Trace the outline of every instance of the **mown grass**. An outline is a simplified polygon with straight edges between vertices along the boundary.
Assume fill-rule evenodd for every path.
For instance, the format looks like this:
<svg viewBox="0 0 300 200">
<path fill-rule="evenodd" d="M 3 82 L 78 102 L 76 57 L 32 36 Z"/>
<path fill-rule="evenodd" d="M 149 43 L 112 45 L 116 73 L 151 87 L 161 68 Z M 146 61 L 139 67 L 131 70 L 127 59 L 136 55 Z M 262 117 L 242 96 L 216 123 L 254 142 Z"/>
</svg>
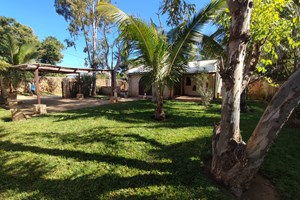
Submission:
<svg viewBox="0 0 300 200">
<path fill-rule="evenodd" d="M 0 109 L 0 199 L 145 199 L 231 199 L 229 195 L 224 194 L 210 178 L 204 167 L 204 161 L 211 156 L 211 140 L 212 126 L 220 120 L 220 103 L 214 103 L 208 109 L 194 103 L 167 101 L 165 105 L 168 119 L 162 122 L 156 122 L 151 117 L 153 110 L 153 103 L 146 101 L 138 101 L 102 106 L 98 107 L 52 114 L 45 116 L 15 123 L 9 121 L 10 117 L 9 111 Z M 261 170 L 263 174 L 271 178 L 278 188 L 283 199 L 300 199 L 299 185 L 300 177 L 298 168 L 299 164 L 299 139 L 295 129 L 285 129 L 280 135 L 265 162 Z M 264 107 L 258 103 L 252 103 L 252 108 L 254 112 L 242 115 L 241 127 L 244 135 L 249 135 L 255 126 Z"/>
</svg>

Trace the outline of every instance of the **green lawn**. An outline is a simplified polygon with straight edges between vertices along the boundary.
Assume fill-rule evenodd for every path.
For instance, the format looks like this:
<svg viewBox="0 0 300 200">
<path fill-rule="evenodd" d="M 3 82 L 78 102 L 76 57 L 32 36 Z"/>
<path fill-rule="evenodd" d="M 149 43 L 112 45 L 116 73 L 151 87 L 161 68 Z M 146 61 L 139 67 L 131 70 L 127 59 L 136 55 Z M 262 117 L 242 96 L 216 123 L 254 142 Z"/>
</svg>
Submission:
<svg viewBox="0 0 300 200">
<path fill-rule="evenodd" d="M 204 161 L 211 156 L 211 140 L 212 126 L 220 120 L 220 105 L 216 103 L 207 109 L 194 103 L 167 101 L 165 105 L 168 119 L 162 122 L 156 122 L 151 117 L 155 106 L 149 101 L 137 101 L 96 107 L 74 111 L 50 114 L 45 116 L 15 123 L 10 122 L 10 112 L 0 108 L 0 199 L 129 199 L 229 199 L 210 178 L 204 167 Z M 261 172 L 274 181 L 283 199 L 300 199 L 300 174 L 299 170 L 300 162 L 300 138 L 295 129 L 285 129 L 276 141 L 262 168 Z M 252 131 L 263 109 L 262 104 L 252 103 L 253 112 L 242 116 L 242 132 L 246 135 Z"/>
</svg>

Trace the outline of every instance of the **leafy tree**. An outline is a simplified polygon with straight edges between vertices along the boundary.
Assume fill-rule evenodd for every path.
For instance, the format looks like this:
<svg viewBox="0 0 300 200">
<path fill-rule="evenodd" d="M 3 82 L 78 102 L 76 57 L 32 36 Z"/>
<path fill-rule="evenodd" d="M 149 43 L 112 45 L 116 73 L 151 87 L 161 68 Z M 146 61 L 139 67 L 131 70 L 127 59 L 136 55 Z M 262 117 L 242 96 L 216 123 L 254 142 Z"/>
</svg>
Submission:
<svg viewBox="0 0 300 200">
<path fill-rule="evenodd" d="M 155 119 L 160 120 L 165 119 L 165 114 L 163 108 L 163 95 L 165 86 L 169 83 L 179 82 L 181 76 L 186 69 L 188 61 L 193 53 L 192 51 L 194 43 L 202 38 L 202 35 L 200 31 L 201 27 L 207 22 L 212 19 L 213 14 L 222 6 L 223 1 L 214 1 L 197 14 L 183 29 L 176 29 L 166 35 L 157 28 L 153 23 L 149 24 L 146 23 L 140 19 L 127 15 L 116 7 L 110 4 L 104 3 L 100 3 L 98 10 L 101 14 L 107 16 L 118 24 L 123 35 L 135 47 L 136 59 L 138 62 L 144 64 L 144 68 L 149 71 L 147 78 L 150 84 L 154 85 L 156 92 L 156 97 L 157 103 L 155 113 Z"/>
<path fill-rule="evenodd" d="M 68 29 L 72 40 L 67 40 L 68 46 L 75 46 L 75 41 L 79 36 L 83 36 L 85 40 L 85 46 L 84 51 L 87 55 L 86 64 L 95 69 L 102 66 L 99 65 L 100 46 L 99 41 L 101 41 L 99 31 L 99 27 L 103 26 L 106 22 L 99 16 L 96 10 L 96 6 L 101 0 L 84 0 L 86 1 L 78 0 L 55 0 L 55 4 L 56 12 L 60 15 L 62 15 L 69 24 Z M 92 95 L 96 95 L 96 72 L 93 75 Z"/>
<path fill-rule="evenodd" d="M 7 34 L 13 35 L 15 40 L 17 41 L 17 44 L 21 44 L 27 42 L 31 43 L 32 42 L 38 42 L 38 40 L 37 36 L 35 36 L 31 28 L 22 24 L 21 24 L 14 19 L 13 18 L 9 18 L 2 16 L 0 16 L 0 41 L 2 41 Z"/>
<path fill-rule="evenodd" d="M 273 23 L 277 20 L 285 25 L 289 25 L 288 22 L 280 21 L 277 15 L 272 15 L 271 11 L 278 6 L 282 8 L 289 1 L 269 1 L 243 0 L 239 1 L 231 0 L 227 0 L 229 11 L 230 22 L 227 27 L 229 28 L 226 52 L 225 64 L 220 66 L 223 84 L 221 123 L 215 127 L 212 141 L 213 156 L 211 168 L 211 172 L 216 180 L 222 182 L 226 185 L 238 196 L 242 195 L 243 190 L 247 189 L 253 177 L 257 172 L 273 142 L 293 110 L 300 100 L 300 68 L 285 82 L 269 104 L 252 134 L 246 144 L 243 140 L 240 131 L 240 99 L 241 93 L 246 84 L 244 82 L 254 71 L 252 67 L 257 65 L 262 49 L 266 52 L 273 53 L 276 46 L 282 38 L 281 34 L 287 30 L 288 34 L 291 29 L 280 29 L 277 23 Z M 264 14 L 267 16 L 261 18 L 253 14 L 253 21 L 261 19 L 264 27 L 256 33 L 251 37 L 250 25 L 254 30 L 253 23 L 251 26 L 251 13 L 260 9 L 264 12 L 257 12 L 257 15 Z M 278 37 L 270 37 L 279 33 Z M 268 31 L 273 28 L 278 31 Z M 249 44 L 249 48 L 247 51 L 247 44 Z M 256 10 L 253 11 L 254 4 Z M 280 14 L 280 9 L 276 12 Z M 262 20 L 266 20 L 267 24 Z M 265 45 L 264 49 L 261 45 Z"/>
<path fill-rule="evenodd" d="M 183 24 L 191 18 L 195 12 L 196 6 L 197 5 L 193 4 L 187 2 L 183 0 L 175 0 L 177 1 L 171 0 L 163 0 L 163 2 L 162 2 L 159 10 L 161 14 L 166 14 L 167 12 L 168 16 L 167 25 L 176 26 L 182 25 Z"/>
<path fill-rule="evenodd" d="M 250 36 L 245 61 L 245 66 L 243 74 L 243 92 L 241 98 L 241 112 L 247 112 L 246 95 L 246 90 L 249 83 L 252 79 L 256 80 L 257 74 L 257 67 L 260 71 L 264 71 L 268 68 L 264 67 L 269 63 L 272 63 L 270 59 L 278 60 L 278 55 L 276 52 L 280 44 L 284 41 L 288 41 L 291 36 L 292 25 L 291 20 L 288 20 L 282 17 L 282 10 L 285 9 L 289 1 L 281 0 L 261 1 L 255 0 L 254 5 L 253 14 L 251 20 Z M 203 40 L 201 53 L 208 57 L 221 57 L 225 60 L 225 55 L 226 49 L 224 45 L 228 40 L 230 21 L 229 10 L 224 10 L 217 18 L 219 28 L 215 33 L 210 36 L 210 39 L 215 40 L 214 44 L 211 40 Z"/>
<path fill-rule="evenodd" d="M 41 63 L 52 64 L 54 65 L 62 61 L 63 57 L 62 53 L 60 51 L 64 49 L 64 45 L 58 40 L 54 37 L 53 36 L 49 36 L 45 38 L 41 44 L 40 48 L 39 49 L 39 58 Z"/>
<path fill-rule="evenodd" d="M 289 25 L 288 30 L 290 31 L 283 37 L 284 39 L 280 41 L 280 43 L 275 46 L 274 54 L 277 56 L 273 56 L 273 54 L 265 56 L 263 64 L 260 68 L 260 72 L 265 76 L 271 79 L 273 82 L 281 84 L 283 82 L 288 79 L 289 76 L 293 73 L 300 67 L 299 49 L 300 42 L 299 34 L 296 33 L 300 31 L 300 12 L 299 1 L 289 1 L 286 5 L 286 7 L 282 10 L 280 15 L 281 19 L 286 21 Z"/>
<path fill-rule="evenodd" d="M 211 89 L 207 88 L 206 84 L 209 80 L 208 77 L 208 73 L 206 72 L 202 72 L 198 74 L 194 77 L 197 87 L 196 89 L 197 93 L 201 96 L 201 101 L 204 106 L 209 106 L 210 102 L 213 98 L 213 91 Z"/>
<path fill-rule="evenodd" d="M 229 40 L 227 46 L 226 63 L 222 71 L 222 78 L 224 88 L 221 117 L 221 123 L 214 128 L 213 143 L 213 157 L 211 171 L 216 180 L 220 181 L 227 185 L 236 195 L 240 196 L 243 190 L 247 188 L 252 178 L 258 170 L 273 142 L 276 137 L 293 110 L 300 100 L 300 78 L 300 70 L 297 71 L 281 88 L 271 101 L 247 143 L 242 140 L 239 124 L 240 122 L 240 95 L 243 88 L 243 75 L 249 66 L 243 64 L 246 56 L 246 46 L 250 39 L 250 22 L 253 5 L 253 0 L 248 0 L 240 1 L 226 0 L 230 11 L 231 21 Z"/>
</svg>

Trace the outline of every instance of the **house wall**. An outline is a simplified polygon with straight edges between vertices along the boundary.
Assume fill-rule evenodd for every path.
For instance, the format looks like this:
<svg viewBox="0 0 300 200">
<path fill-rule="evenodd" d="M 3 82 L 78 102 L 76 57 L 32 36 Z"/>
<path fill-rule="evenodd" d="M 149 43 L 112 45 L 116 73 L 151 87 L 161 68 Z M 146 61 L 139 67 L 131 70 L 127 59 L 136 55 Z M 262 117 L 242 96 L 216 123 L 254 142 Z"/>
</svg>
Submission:
<svg viewBox="0 0 300 200">
<path fill-rule="evenodd" d="M 139 96 L 139 82 L 142 76 L 143 75 L 129 75 L 128 78 L 128 95 L 134 97 Z"/>
<path fill-rule="evenodd" d="M 183 95 L 190 96 L 199 96 L 198 91 L 197 93 L 197 87 L 200 87 L 196 84 L 195 77 L 196 79 L 196 74 L 192 74 L 190 75 L 185 75 L 184 78 L 183 91 Z M 214 90 L 214 84 L 215 74 L 208 74 L 208 80 L 204 85 L 205 88 L 208 83 L 208 89 Z M 187 78 L 190 78 L 191 80 L 191 84 L 189 85 L 187 85 Z M 196 90 L 193 89 L 195 89 L 196 87 Z"/>
<path fill-rule="evenodd" d="M 183 78 L 182 90 L 180 95 L 193 96 L 199 96 L 198 92 L 193 90 L 193 88 L 195 85 L 197 90 L 197 88 L 196 81 L 194 80 L 196 75 L 194 74 L 190 74 L 192 75 L 185 75 Z M 142 77 L 142 75 L 138 74 L 133 74 L 128 76 L 128 92 L 129 96 L 135 97 L 139 96 L 139 82 Z M 208 88 L 212 90 L 213 93 L 214 91 L 214 86 L 216 89 L 213 97 L 217 97 L 217 94 L 221 92 L 220 91 L 221 88 L 219 82 L 221 81 L 219 78 L 219 81 L 215 81 L 217 75 L 214 73 L 210 73 L 212 74 L 208 74 Z M 165 87 L 164 94 L 164 98 L 170 98 L 174 96 L 174 89 L 171 89 L 171 90 L 167 87 Z M 191 80 L 191 84 L 190 86 L 186 85 L 186 81 L 188 76 Z M 154 86 L 152 89 L 152 93 L 154 96 L 155 92 Z M 206 87 L 206 83 L 204 86 Z"/>
<path fill-rule="evenodd" d="M 128 75 L 128 95 L 132 97 L 135 97 L 140 96 L 139 93 L 139 82 L 142 77 L 143 76 L 138 74 Z M 173 96 L 173 92 L 171 91 L 166 87 L 165 86 L 164 94 L 164 98 L 168 98 Z M 156 92 L 154 87 L 152 87 L 152 93 L 154 96 Z"/>
</svg>

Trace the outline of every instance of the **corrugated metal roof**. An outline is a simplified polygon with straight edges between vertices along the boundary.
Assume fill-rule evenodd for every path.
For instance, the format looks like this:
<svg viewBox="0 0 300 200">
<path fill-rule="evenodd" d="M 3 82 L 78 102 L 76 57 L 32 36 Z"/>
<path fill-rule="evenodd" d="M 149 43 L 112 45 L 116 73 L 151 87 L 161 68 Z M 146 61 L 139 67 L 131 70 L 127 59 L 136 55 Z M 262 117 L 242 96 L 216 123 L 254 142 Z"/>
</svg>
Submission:
<svg viewBox="0 0 300 200">
<path fill-rule="evenodd" d="M 186 74 L 192 74 L 202 72 L 212 73 L 217 72 L 217 68 L 218 60 L 200 60 L 202 61 L 197 61 L 189 62 L 188 64 L 188 68 Z M 145 67 L 146 66 L 142 65 L 131 69 L 126 72 L 126 74 L 141 74 L 146 73 L 150 71 L 150 69 Z"/>
</svg>

